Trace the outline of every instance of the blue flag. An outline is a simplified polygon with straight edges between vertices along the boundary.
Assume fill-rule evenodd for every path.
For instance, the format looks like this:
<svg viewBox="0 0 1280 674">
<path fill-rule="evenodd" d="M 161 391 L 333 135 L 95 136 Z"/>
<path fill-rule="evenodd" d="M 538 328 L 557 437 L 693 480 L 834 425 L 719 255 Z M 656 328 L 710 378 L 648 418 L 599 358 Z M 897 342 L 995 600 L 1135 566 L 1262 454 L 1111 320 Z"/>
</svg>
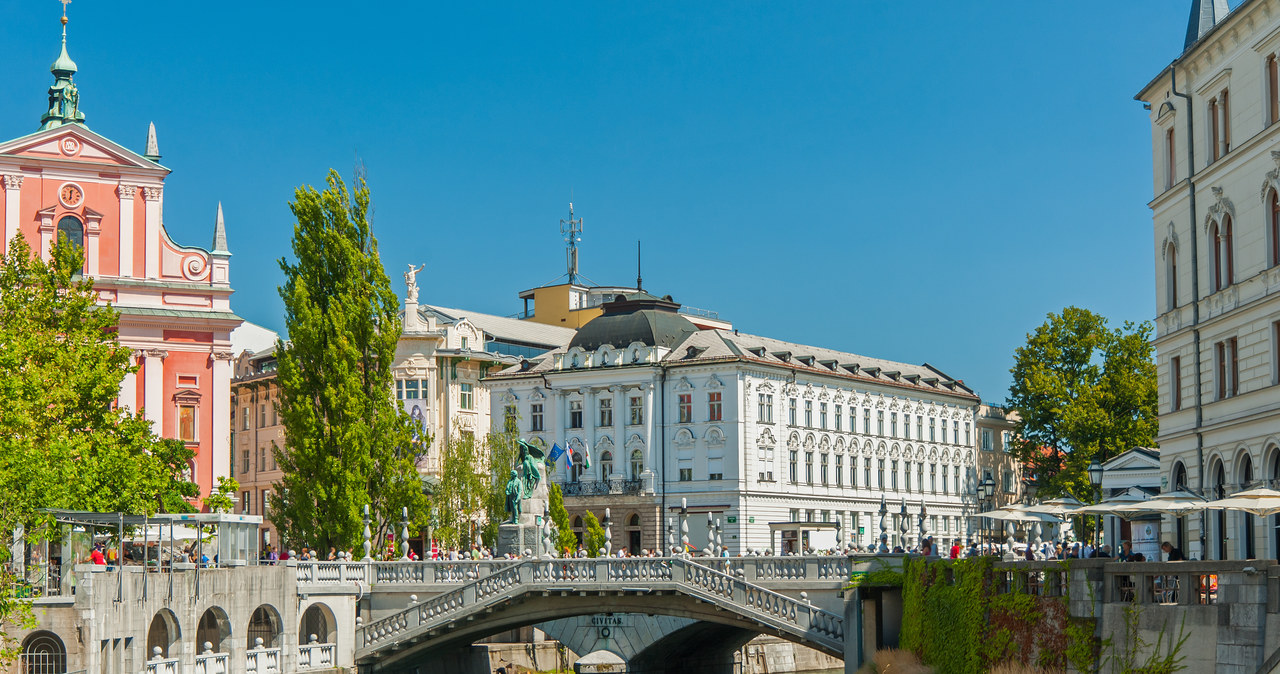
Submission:
<svg viewBox="0 0 1280 674">
<path fill-rule="evenodd" d="M 557 461 L 560 456 L 565 453 L 564 449 L 560 448 L 558 444 L 554 444 L 548 456 L 548 461 L 553 464 Z"/>
</svg>

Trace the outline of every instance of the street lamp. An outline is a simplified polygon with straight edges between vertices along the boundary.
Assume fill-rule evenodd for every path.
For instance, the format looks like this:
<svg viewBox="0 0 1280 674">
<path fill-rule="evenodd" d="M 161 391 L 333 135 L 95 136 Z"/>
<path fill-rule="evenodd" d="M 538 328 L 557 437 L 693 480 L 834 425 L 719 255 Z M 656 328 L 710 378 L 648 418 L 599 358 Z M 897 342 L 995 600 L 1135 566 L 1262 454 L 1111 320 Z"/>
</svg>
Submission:
<svg viewBox="0 0 1280 674">
<path fill-rule="evenodd" d="M 1088 468 L 1089 479 L 1094 489 L 1095 503 L 1100 500 L 1100 491 L 1103 475 L 1103 469 L 1096 457 L 1091 462 Z M 1101 514 L 1097 514 L 1095 518 L 1095 550 L 1100 543 L 1100 530 Z"/>
<path fill-rule="evenodd" d="M 988 476 L 980 483 L 979 488 L 981 499 L 984 504 L 984 512 L 991 509 L 989 500 L 993 498 L 994 492 L 994 480 Z M 984 539 L 980 548 L 984 546 L 987 533 L 988 518 L 984 517 L 981 528 L 981 538 Z"/>
</svg>

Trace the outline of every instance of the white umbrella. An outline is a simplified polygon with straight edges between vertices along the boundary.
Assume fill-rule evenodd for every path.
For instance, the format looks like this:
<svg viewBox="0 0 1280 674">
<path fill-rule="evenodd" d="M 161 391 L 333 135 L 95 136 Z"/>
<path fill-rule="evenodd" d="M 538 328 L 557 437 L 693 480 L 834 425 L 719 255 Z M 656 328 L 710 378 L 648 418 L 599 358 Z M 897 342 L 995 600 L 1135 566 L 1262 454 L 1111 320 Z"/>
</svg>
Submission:
<svg viewBox="0 0 1280 674">
<path fill-rule="evenodd" d="M 1054 522 L 1056 523 L 1061 521 L 1059 517 L 1043 513 L 1032 512 L 1024 510 L 1008 509 L 1000 509 L 996 510 L 979 513 L 979 516 L 995 520 L 1010 521 L 1031 521 Z"/>
<path fill-rule="evenodd" d="M 1102 501 L 1098 503 L 1081 507 L 1071 512 L 1071 515 L 1100 514 L 1119 514 L 1118 509 L 1147 501 L 1145 497 L 1129 494 L 1122 494 Z"/>
<path fill-rule="evenodd" d="M 1209 502 L 1198 496 L 1183 490 L 1179 490 L 1162 494 L 1149 500 L 1128 504 L 1124 504 L 1114 507 L 1113 512 L 1126 518 L 1147 515 L 1157 514 L 1162 515 L 1167 514 L 1175 517 L 1179 517 L 1205 509 Z"/>
<path fill-rule="evenodd" d="M 1076 499 L 1068 496 L 1047 500 L 1037 504 L 1025 507 L 1024 510 L 1028 512 L 1035 512 L 1054 515 L 1064 516 L 1072 514 L 1079 508 L 1084 505 Z"/>
<path fill-rule="evenodd" d="M 1265 516 L 1280 513 L 1280 491 L 1266 488 L 1257 488 L 1237 493 L 1227 498 L 1209 502 L 1204 506 L 1209 509 L 1219 509 L 1240 510 L 1260 516 Z"/>
</svg>

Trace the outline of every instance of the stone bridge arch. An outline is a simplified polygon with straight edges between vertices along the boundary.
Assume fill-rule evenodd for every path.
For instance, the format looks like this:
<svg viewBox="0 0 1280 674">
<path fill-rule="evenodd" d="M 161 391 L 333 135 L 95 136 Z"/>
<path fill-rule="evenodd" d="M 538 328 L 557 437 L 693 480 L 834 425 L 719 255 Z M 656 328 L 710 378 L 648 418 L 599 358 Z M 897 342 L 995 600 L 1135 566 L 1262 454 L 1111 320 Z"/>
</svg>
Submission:
<svg viewBox="0 0 1280 674">
<path fill-rule="evenodd" d="M 575 616 L 598 614 L 606 597 L 611 612 L 666 616 L 723 625 L 742 643 L 759 633 L 772 634 L 842 658 L 844 654 L 844 618 L 806 602 L 782 595 L 738 578 L 684 559 L 583 560 L 532 560 L 512 566 L 360 628 L 357 638 L 357 659 L 363 672 L 405 672 L 430 663 L 430 655 L 457 648 L 504 631 Z"/>
</svg>

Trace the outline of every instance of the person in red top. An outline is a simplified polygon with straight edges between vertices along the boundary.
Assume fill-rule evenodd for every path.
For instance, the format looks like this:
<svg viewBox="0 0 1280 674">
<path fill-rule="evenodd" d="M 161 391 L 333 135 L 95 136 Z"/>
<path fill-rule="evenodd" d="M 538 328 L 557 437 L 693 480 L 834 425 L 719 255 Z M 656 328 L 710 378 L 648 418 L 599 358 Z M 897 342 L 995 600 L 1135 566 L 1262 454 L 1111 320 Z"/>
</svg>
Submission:
<svg viewBox="0 0 1280 674">
<path fill-rule="evenodd" d="M 954 540 L 950 550 L 950 559 L 955 560 L 959 558 L 960 553 L 961 549 L 958 540 Z"/>
<path fill-rule="evenodd" d="M 91 561 L 94 565 L 105 565 L 106 561 L 102 551 L 101 546 L 95 545 L 90 555 Z"/>
</svg>

